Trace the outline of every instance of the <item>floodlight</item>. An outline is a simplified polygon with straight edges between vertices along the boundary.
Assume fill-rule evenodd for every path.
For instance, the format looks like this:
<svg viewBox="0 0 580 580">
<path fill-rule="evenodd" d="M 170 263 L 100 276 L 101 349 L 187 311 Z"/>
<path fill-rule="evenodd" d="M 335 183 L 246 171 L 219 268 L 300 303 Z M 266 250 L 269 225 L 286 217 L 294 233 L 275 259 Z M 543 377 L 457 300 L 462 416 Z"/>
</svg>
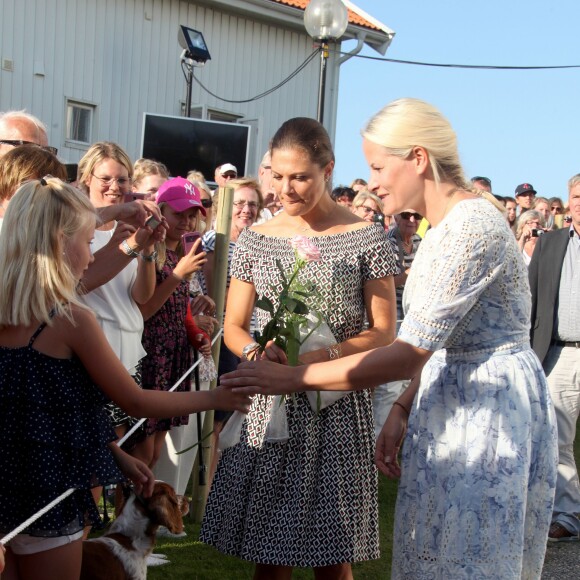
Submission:
<svg viewBox="0 0 580 580">
<path fill-rule="evenodd" d="M 203 34 L 199 31 L 180 25 L 178 33 L 178 40 L 179 44 L 185 51 L 185 57 L 202 64 L 211 59 Z"/>
</svg>

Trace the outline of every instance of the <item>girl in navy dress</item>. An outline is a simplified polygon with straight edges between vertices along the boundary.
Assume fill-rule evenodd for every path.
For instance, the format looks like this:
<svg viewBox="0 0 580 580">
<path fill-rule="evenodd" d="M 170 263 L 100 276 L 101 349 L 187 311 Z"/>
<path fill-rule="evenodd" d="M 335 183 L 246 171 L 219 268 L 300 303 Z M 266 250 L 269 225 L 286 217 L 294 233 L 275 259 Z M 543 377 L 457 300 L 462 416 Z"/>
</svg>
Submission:
<svg viewBox="0 0 580 580">
<path fill-rule="evenodd" d="M 150 495 L 154 481 L 152 474 L 142 462 L 127 455 L 114 443 L 116 436 L 103 407 L 110 398 L 133 417 L 164 417 L 191 413 L 217 407 L 246 410 L 249 401 L 246 396 L 219 388 L 208 392 L 167 393 L 141 390 L 112 351 L 93 313 L 79 301 L 76 288 L 92 259 L 91 246 L 96 220 L 95 210 L 85 195 L 54 177 L 26 183 L 16 192 L 6 213 L 0 240 L 0 270 L 2 293 L 0 304 L 0 437 L 3 443 L 0 459 L 0 537 L 5 535 L 69 488 L 76 490 L 7 544 L 5 579 L 78 579 L 82 558 L 81 536 L 86 520 L 94 522 L 98 516 L 90 488 L 123 480 L 125 476 L 133 480 L 139 493 Z"/>
</svg>

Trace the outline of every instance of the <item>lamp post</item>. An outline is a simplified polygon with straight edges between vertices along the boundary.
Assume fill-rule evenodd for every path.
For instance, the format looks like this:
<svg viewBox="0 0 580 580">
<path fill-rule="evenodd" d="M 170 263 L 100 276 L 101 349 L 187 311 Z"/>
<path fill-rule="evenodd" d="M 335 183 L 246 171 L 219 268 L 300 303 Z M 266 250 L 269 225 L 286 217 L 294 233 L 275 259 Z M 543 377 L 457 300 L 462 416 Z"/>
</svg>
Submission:
<svg viewBox="0 0 580 580">
<path fill-rule="evenodd" d="M 311 0 L 304 12 L 304 24 L 308 33 L 312 38 L 320 43 L 320 67 L 319 90 L 317 118 L 320 123 L 323 123 L 324 113 L 324 104 L 326 77 L 326 67 L 328 56 L 328 41 L 337 41 L 344 33 L 348 24 L 348 10 L 341 0 Z"/>
</svg>

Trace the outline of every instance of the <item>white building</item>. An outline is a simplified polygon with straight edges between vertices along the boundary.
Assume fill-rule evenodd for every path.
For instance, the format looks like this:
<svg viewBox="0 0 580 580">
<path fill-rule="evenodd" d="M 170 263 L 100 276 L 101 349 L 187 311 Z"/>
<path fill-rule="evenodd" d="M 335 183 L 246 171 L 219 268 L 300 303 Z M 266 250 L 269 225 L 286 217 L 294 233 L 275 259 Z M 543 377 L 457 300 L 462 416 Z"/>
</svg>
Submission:
<svg viewBox="0 0 580 580">
<path fill-rule="evenodd" d="M 123 146 L 134 160 L 140 155 L 143 113 L 181 116 L 185 109 L 186 84 L 180 65 L 180 48 L 177 41 L 178 25 L 186 25 L 203 33 L 211 55 L 205 67 L 196 69 L 195 76 L 216 96 L 237 101 L 250 98 L 271 88 L 294 72 L 316 48 L 303 26 L 303 10 L 310 0 L 1 0 L 0 5 L 0 110 L 27 109 L 48 125 L 50 144 L 57 147 L 62 161 L 77 163 L 92 141 L 111 140 Z M 207 119 L 232 121 L 252 125 L 252 141 L 248 167 L 253 172 L 272 135 L 284 120 L 296 116 L 316 117 L 320 61 L 317 56 L 289 82 L 265 98 L 244 103 L 230 103 L 209 94 L 194 80 L 192 96 L 192 115 Z M 384 55 L 394 33 L 346 0 L 349 11 L 349 25 L 342 40 L 358 39 L 357 52 L 365 42 Z M 328 62 L 324 122 L 331 136 L 335 133 L 337 96 L 341 55 L 331 52 Z"/>
</svg>

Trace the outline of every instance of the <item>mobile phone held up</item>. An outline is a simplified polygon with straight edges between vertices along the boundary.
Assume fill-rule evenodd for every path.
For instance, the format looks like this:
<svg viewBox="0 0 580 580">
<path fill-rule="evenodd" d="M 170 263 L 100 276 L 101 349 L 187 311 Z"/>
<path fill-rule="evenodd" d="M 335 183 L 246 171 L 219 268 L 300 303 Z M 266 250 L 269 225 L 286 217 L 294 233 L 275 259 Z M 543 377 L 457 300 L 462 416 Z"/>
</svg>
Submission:
<svg viewBox="0 0 580 580">
<path fill-rule="evenodd" d="M 128 193 L 124 194 L 124 203 L 129 203 L 138 200 L 145 200 L 148 198 L 148 194 L 142 193 L 130 192 L 132 193 Z"/>
<path fill-rule="evenodd" d="M 188 232 L 182 235 L 182 243 L 184 255 L 189 253 L 191 249 L 197 240 L 201 238 L 201 234 L 198 232 Z M 201 243 L 196 250 L 196 254 L 201 253 L 203 250 Z"/>
</svg>

